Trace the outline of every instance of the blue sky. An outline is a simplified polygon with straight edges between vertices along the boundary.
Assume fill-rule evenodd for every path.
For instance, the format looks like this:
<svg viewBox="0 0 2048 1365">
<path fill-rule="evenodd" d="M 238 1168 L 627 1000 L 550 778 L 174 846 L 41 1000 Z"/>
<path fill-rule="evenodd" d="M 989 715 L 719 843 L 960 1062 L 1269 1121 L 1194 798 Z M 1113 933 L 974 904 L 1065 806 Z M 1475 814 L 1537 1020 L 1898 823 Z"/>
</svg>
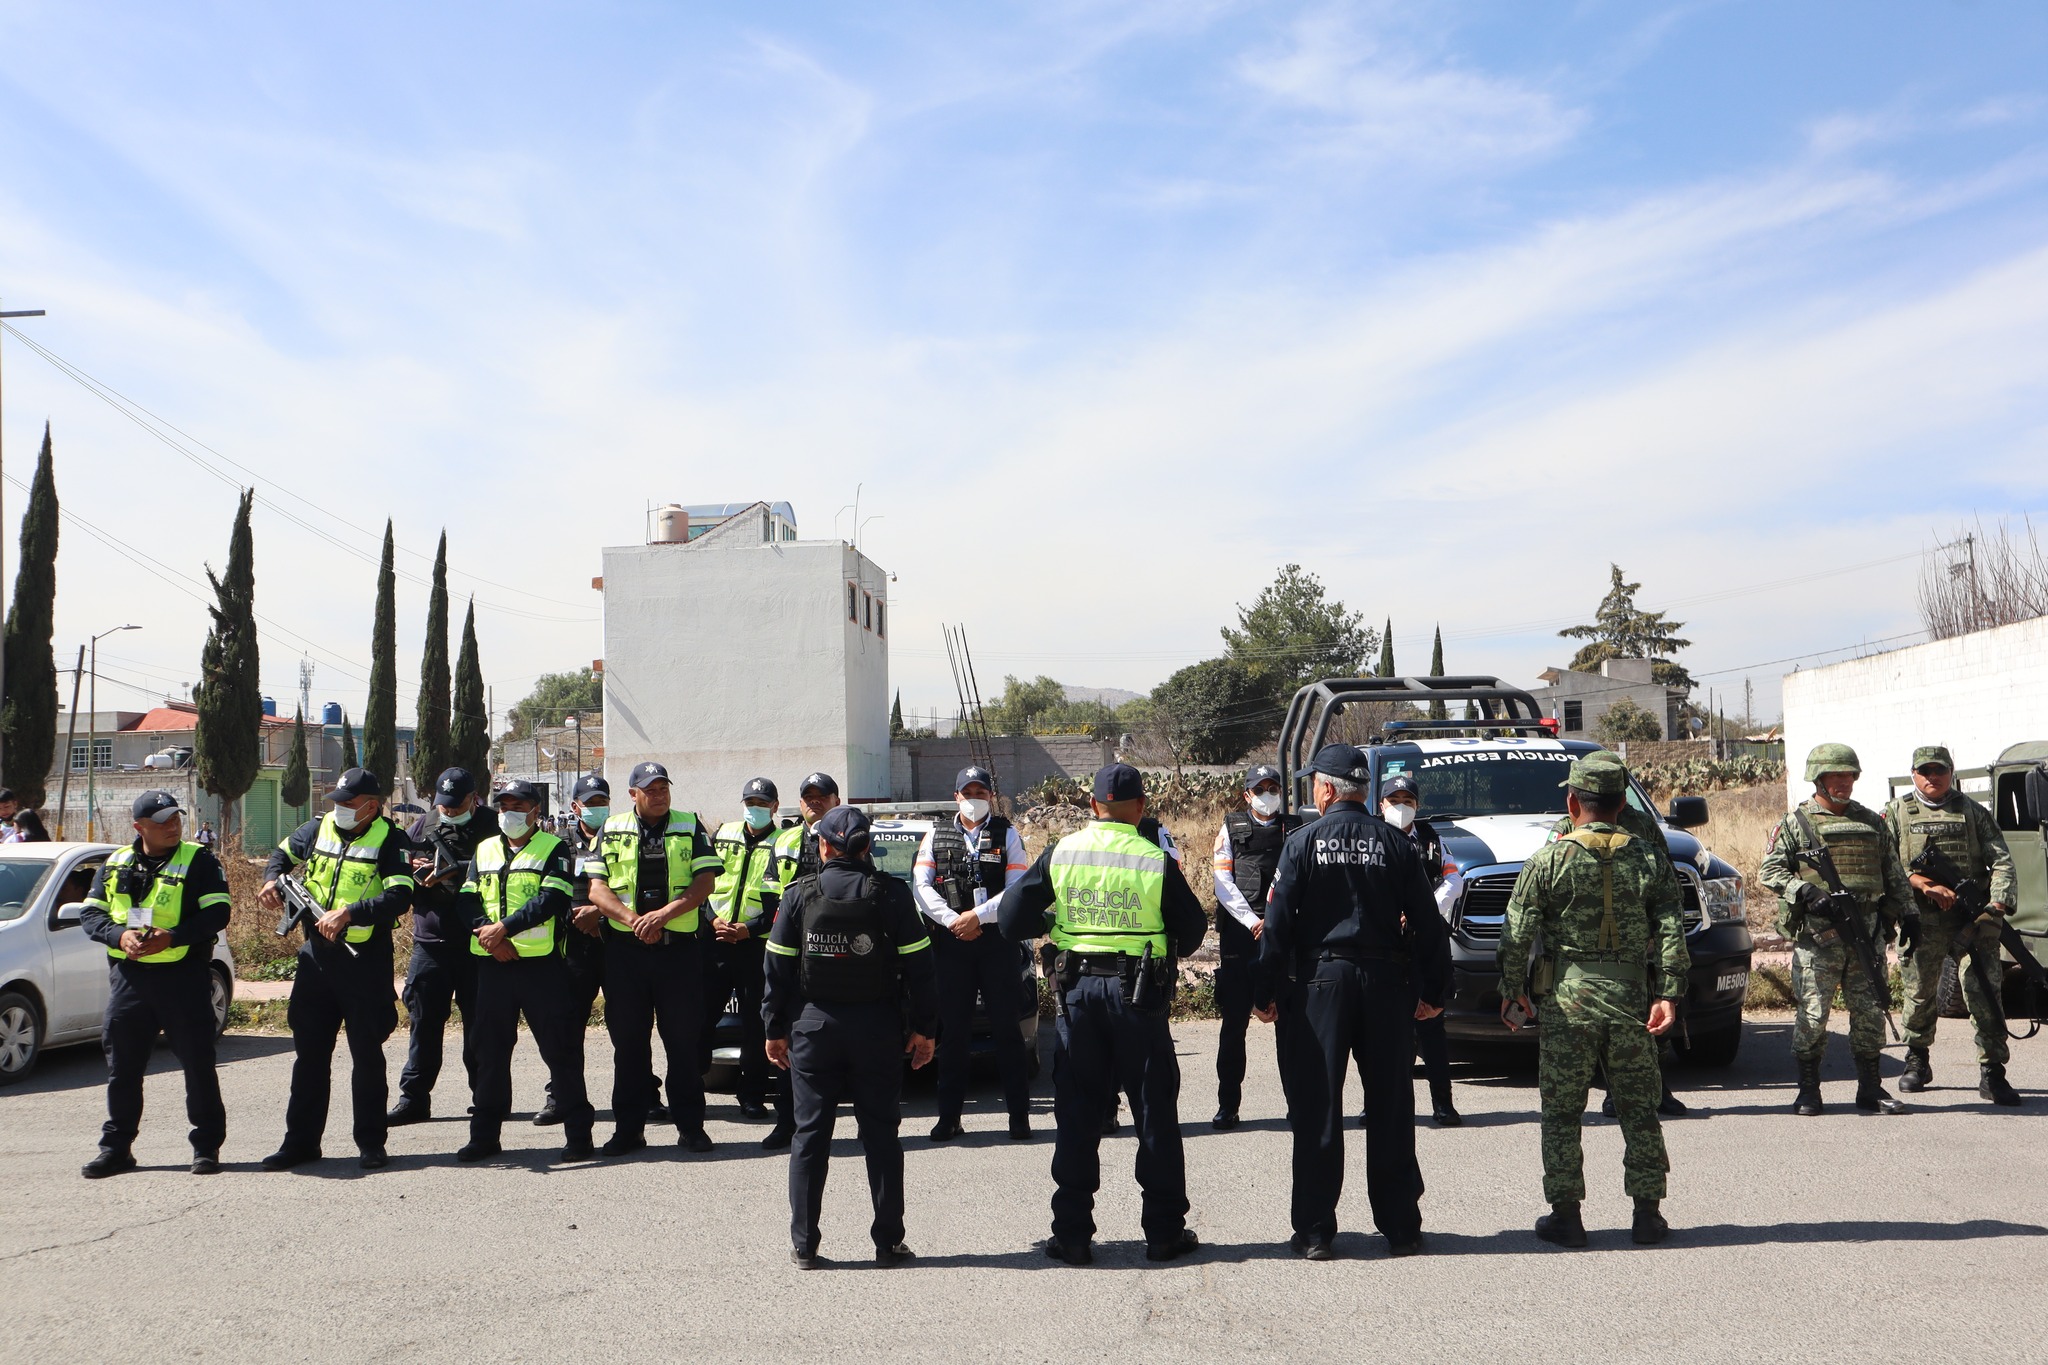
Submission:
<svg viewBox="0 0 2048 1365">
<path fill-rule="evenodd" d="M 1399 661 L 1417 669 L 1441 620 L 1451 667 L 1523 680 L 1570 655 L 1554 629 L 1590 614 L 1615 560 L 1689 628 L 1692 668 L 1774 707 L 1780 663 L 1913 631 L 1917 553 L 1963 521 L 2043 508 L 2048 362 L 2048 10 L 2000 3 L 1066 3 L 1023 5 L 146 6 L 0 3 L 0 301 L 51 313 L 21 327 L 50 350 L 265 480 L 257 533 L 267 689 L 291 695 L 301 648 L 315 649 L 317 695 L 361 708 L 377 530 L 392 515 L 415 576 L 444 524 L 501 708 L 542 672 L 597 657 L 597 546 L 636 540 L 647 502 L 789 499 L 806 535 L 827 535 L 859 485 L 867 551 L 897 575 L 893 671 L 913 710 L 951 701 L 938 623 L 966 623 L 988 677 L 1014 671 L 1139 690 L 1217 648 L 1216 629 L 1286 561 L 1302 562 L 1374 622 L 1393 616 Z M 190 581 L 223 555 L 234 492 L 7 337 L 7 468 L 24 478 L 45 417 L 55 426 L 66 508 L 160 562 L 168 580 L 65 528 L 57 651 L 140 614 L 147 628 L 110 643 L 106 703 L 191 680 L 205 623 Z M 415 665 L 425 590 L 401 587 L 402 686 Z"/>
</svg>

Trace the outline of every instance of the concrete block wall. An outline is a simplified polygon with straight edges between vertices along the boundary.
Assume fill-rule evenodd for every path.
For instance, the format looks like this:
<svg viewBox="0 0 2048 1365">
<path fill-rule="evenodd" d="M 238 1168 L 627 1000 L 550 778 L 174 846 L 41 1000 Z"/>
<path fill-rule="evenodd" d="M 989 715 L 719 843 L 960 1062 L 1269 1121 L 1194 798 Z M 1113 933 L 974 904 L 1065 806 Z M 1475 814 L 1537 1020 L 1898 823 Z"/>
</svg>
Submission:
<svg viewBox="0 0 2048 1365">
<path fill-rule="evenodd" d="M 1805 754 L 1817 743 L 1835 741 L 1852 744 L 1865 767 L 1855 797 L 1874 808 L 1888 798 L 1888 778 L 1906 774 L 1914 747 L 1937 743 L 1949 746 L 1960 768 L 1984 767 L 2011 743 L 2048 738 L 2048 617 L 1788 674 L 1783 679 L 1788 800 L 1794 803 L 1812 789 L 1803 779 Z"/>
<path fill-rule="evenodd" d="M 998 782 L 1006 794 L 1014 794 L 1056 775 L 1085 781 L 1114 757 L 1111 743 L 1086 736 L 995 736 L 991 742 Z M 970 745 L 964 738 L 900 739 L 891 741 L 891 798 L 900 801 L 947 800 L 959 769 L 973 762 Z"/>
</svg>

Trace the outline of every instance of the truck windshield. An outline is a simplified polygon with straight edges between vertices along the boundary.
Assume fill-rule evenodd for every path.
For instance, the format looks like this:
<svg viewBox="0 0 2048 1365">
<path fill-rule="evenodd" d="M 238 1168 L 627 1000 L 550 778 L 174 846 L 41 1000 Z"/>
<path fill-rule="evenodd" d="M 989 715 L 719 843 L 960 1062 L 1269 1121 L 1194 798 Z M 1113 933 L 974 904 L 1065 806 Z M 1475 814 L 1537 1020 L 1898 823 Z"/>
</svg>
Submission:
<svg viewBox="0 0 2048 1365">
<path fill-rule="evenodd" d="M 1562 783 L 1574 754 L 1560 750 L 1475 749 L 1444 753 L 1382 755 L 1381 780 L 1398 773 L 1412 776 L 1420 787 L 1422 817 L 1525 815 L 1562 815 L 1566 809 Z"/>
</svg>

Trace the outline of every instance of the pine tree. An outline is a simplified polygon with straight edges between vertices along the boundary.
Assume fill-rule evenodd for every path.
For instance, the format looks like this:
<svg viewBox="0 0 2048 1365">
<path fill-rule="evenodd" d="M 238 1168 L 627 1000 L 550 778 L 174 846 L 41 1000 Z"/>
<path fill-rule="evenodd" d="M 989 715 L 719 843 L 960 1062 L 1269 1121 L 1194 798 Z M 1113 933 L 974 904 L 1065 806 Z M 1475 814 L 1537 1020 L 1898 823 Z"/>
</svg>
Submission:
<svg viewBox="0 0 2048 1365">
<path fill-rule="evenodd" d="M 360 767 L 356 739 L 347 712 L 343 711 L 340 740 L 341 748 L 341 766 L 343 770 Z"/>
<path fill-rule="evenodd" d="M 890 717 L 890 732 L 892 739 L 905 737 L 908 733 L 904 725 L 901 702 L 900 689 L 896 692 L 892 705 Z"/>
<path fill-rule="evenodd" d="M 396 652 L 394 542 L 392 523 L 388 519 L 378 575 L 366 717 L 362 734 L 363 766 L 396 792 L 398 785 L 395 726 L 396 704 L 395 656 Z"/>
<path fill-rule="evenodd" d="M 454 677 L 451 722 L 451 746 L 454 764 L 468 770 L 481 785 L 487 782 L 490 772 L 490 741 L 485 694 L 474 622 L 474 603 L 472 598 L 466 614 Z"/>
<path fill-rule="evenodd" d="M 303 709 L 295 710 L 293 739 L 279 787 L 280 797 L 285 804 L 298 810 L 303 821 L 310 793 L 310 769 Z"/>
<path fill-rule="evenodd" d="M 420 676 L 412 773 L 416 787 L 424 793 L 432 788 L 440 772 L 451 765 L 450 722 L 450 679 L 448 645 L 447 543 L 445 529 L 441 535 L 434 566 Z"/>
<path fill-rule="evenodd" d="M 0 709 L 0 732 L 4 732 L 4 784 L 12 789 L 27 809 L 42 806 L 56 745 L 58 697 L 52 641 L 54 622 L 55 570 L 59 529 L 59 506 L 54 483 L 51 435 L 48 422 L 21 526 L 18 565 L 13 598 L 5 620 L 4 709 Z"/>
<path fill-rule="evenodd" d="M 232 533 L 226 569 L 221 577 L 206 569 L 218 602 L 209 608 L 214 623 L 202 650 L 200 678 L 193 691 L 197 711 L 194 760 L 199 787 L 218 798 L 225 814 L 251 789 L 262 766 L 262 702 L 257 631 L 253 610 L 253 537 L 250 522 L 254 491 L 243 491 Z"/>
<path fill-rule="evenodd" d="M 1435 630 L 1430 670 L 1431 677 L 1440 677 L 1444 675 L 1444 662 L 1440 623 Z M 1429 704 L 1429 719 L 1440 720 L 1449 718 L 1443 702 L 1439 700 Z"/>
<path fill-rule="evenodd" d="M 1395 674 L 1392 640 L 1391 619 L 1388 617 L 1381 639 L 1381 650 L 1377 676 L 1392 678 Z"/>
</svg>

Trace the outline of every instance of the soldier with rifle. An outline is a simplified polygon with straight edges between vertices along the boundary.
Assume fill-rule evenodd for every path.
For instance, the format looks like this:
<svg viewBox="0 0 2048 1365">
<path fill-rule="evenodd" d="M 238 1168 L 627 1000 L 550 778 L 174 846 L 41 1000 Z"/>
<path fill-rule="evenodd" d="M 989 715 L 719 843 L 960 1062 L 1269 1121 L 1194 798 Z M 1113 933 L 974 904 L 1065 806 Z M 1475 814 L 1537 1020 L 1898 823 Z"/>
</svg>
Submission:
<svg viewBox="0 0 2048 1365">
<path fill-rule="evenodd" d="M 1851 799 L 1861 761 L 1846 744 L 1824 743 L 1811 750 L 1804 771 L 1815 792 L 1775 826 L 1760 868 L 1760 881 L 1780 896 L 1779 932 L 1793 940 L 1792 977 L 1798 1004 L 1792 1045 L 1799 1078 L 1793 1113 L 1807 1117 L 1821 1114 L 1820 1070 L 1827 1043 L 1827 1023 L 1834 993 L 1839 986 L 1850 1015 L 1850 1039 L 1858 1080 L 1855 1102 L 1859 1109 L 1888 1114 L 1903 1112 L 1904 1106 L 1881 1086 L 1880 1057 L 1892 1007 L 1883 948 L 1898 934 L 1902 955 L 1914 952 L 1922 924 L 1883 817 Z"/>
<path fill-rule="evenodd" d="M 412 866 L 417 885 L 412 910 L 412 945 L 402 997 L 407 1010 L 410 1035 L 406 1061 L 399 1080 L 399 1099 L 386 1117 L 393 1127 L 426 1121 L 431 1115 L 431 1094 L 441 1071 L 444 1035 L 453 1008 L 459 1008 L 463 1022 L 462 1058 L 472 1093 L 477 1083 L 475 1041 L 471 1031 L 476 1017 L 477 957 L 472 953 L 468 917 L 457 900 L 476 846 L 499 833 L 495 814 L 479 801 L 474 776 L 459 766 L 441 772 L 434 787 L 434 810 L 415 819 L 406 833 L 413 847 Z"/>
<path fill-rule="evenodd" d="M 2001 930 L 2016 899 L 2014 862 L 1992 813 L 1956 789 L 1951 752 L 1944 746 L 1924 746 L 1913 751 L 1913 790 L 1890 801 L 1883 816 L 1918 903 L 1923 930 L 1911 954 L 1902 954 L 1907 1060 L 1898 1087 L 1909 1094 L 1925 1090 L 1933 1080 L 1929 1051 L 1937 1025 L 1936 995 L 1943 964 L 1951 955 L 1957 960 L 1963 997 L 1975 1027 L 1980 1068 L 1979 1096 L 1999 1106 L 2017 1107 L 2022 1099 L 2004 1076 L 2009 1050 L 1999 984 L 2003 976 L 1999 955 Z"/>
</svg>

